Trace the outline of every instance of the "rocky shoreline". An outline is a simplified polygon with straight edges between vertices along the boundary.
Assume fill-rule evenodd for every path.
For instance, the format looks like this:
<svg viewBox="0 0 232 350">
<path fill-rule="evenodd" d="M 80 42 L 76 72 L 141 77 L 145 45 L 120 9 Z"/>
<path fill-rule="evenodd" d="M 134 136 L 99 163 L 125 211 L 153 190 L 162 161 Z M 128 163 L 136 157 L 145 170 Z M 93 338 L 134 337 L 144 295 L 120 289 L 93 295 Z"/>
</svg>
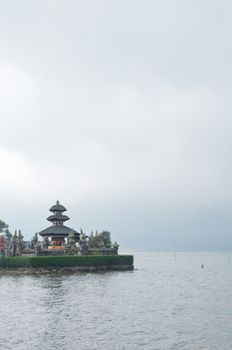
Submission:
<svg viewBox="0 0 232 350">
<path fill-rule="evenodd" d="M 100 272 L 121 271 L 130 271 L 134 270 L 134 266 L 132 265 L 112 265 L 110 266 L 81 266 L 71 267 L 53 268 L 55 267 L 47 268 L 0 268 L 0 276 L 3 275 L 34 275 L 55 274 L 71 274 L 83 272 Z"/>
</svg>

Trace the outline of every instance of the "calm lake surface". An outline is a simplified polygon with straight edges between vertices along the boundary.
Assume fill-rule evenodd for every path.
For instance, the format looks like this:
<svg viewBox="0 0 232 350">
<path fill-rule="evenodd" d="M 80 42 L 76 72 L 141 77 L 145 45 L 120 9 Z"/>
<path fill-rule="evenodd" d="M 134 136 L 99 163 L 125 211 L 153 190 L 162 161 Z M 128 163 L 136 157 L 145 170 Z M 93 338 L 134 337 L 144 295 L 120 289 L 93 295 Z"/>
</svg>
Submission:
<svg viewBox="0 0 232 350">
<path fill-rule="evenodd" d="M 216 350 L 232 350 L 232 253 L 153 253 L 134 253 L 136 270 L 124 272 L 88 273 L 68 275 L 60 275 L 54 274 L 39 276 L 0 276 L 0 350 L 62 349 L 66 350 L 79 349 L 107 349 L 111 350 L 129 349 L 133 350 L 140 349 L 167 350 L 171 349 Z M 204 269 L 200 267 L 204 262 Z"/>
</svg>

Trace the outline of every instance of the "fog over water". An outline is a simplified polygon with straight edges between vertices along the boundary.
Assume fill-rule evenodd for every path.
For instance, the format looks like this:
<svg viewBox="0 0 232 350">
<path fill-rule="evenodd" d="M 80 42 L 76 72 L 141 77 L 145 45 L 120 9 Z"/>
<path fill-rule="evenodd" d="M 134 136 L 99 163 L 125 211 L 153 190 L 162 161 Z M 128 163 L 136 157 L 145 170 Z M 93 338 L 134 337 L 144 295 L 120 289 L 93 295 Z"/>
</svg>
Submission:
<svg viewBox="0 0 232 350">
<path fill-rule="evenodd" d="M 82 228 L 87 234 L 92 230 L 108 229 L 124 248 L 187 250 L 218 250 L 232 248 L 231 234 L 232 222 L 231 149 L 232 145 L 231 90 L 232 73 L 231 66 L 232 3 L 228 0 L 184 1 L 123 0 L 75 1 L 54 0 L 48 1 L 11 0 L 0 2 L 0 165 L 0 218 L 10 224 L 10 230 L 21 229 L 26 239 L 47 226 L 48 209 L 57 199 L 69 209 L 70 226 L 78 230 Z"/>
</svg>

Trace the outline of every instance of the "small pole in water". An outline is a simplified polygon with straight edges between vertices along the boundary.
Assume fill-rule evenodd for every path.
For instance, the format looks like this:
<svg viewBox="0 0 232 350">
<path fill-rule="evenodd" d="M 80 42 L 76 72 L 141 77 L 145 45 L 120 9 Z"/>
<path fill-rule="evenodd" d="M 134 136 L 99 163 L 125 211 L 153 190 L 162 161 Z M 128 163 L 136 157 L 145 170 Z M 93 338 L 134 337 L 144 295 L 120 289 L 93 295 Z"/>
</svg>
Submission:
<svg viewBox="0 0 232 350">
<path fill-rule="evenodd" d="M 204 263 L 202 264 L 201 265 L 201 269 L 205 268 L 204 267 Z"/>
</svg>

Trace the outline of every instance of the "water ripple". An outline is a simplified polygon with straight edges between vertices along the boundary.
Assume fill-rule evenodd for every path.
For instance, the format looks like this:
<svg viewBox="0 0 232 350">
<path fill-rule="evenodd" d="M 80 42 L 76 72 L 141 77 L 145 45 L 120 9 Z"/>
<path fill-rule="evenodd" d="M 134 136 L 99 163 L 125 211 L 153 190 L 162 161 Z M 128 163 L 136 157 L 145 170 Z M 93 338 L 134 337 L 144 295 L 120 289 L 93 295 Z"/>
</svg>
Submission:
<svg viewBox="0 0 232 350">
<path fill-rule="evenodd" d="M 126 272 L 84 273 L 69 275 L 23 276 L 0 276 L 0 349 L 9 350 L 15 349 L 19 350 L 58 349 L 66 350 L 78 349 L 85 350 L 103 349 L 120 350 L 124 349 L 165 350 L 208 350 L 219 349 L 228 350 L 232 349 L 231 332 L 232 318 L 230 308 L 232 301 L 231 289 L 232 285 L 231 276 L 232 268 L 228 254 L 204 253 L 179 253 L 175 255 L 168 253 L 137 253 L 134 258 L 138 270 Z M 206 268 L 200 268 L 203 261 Z"/>
</svg>

